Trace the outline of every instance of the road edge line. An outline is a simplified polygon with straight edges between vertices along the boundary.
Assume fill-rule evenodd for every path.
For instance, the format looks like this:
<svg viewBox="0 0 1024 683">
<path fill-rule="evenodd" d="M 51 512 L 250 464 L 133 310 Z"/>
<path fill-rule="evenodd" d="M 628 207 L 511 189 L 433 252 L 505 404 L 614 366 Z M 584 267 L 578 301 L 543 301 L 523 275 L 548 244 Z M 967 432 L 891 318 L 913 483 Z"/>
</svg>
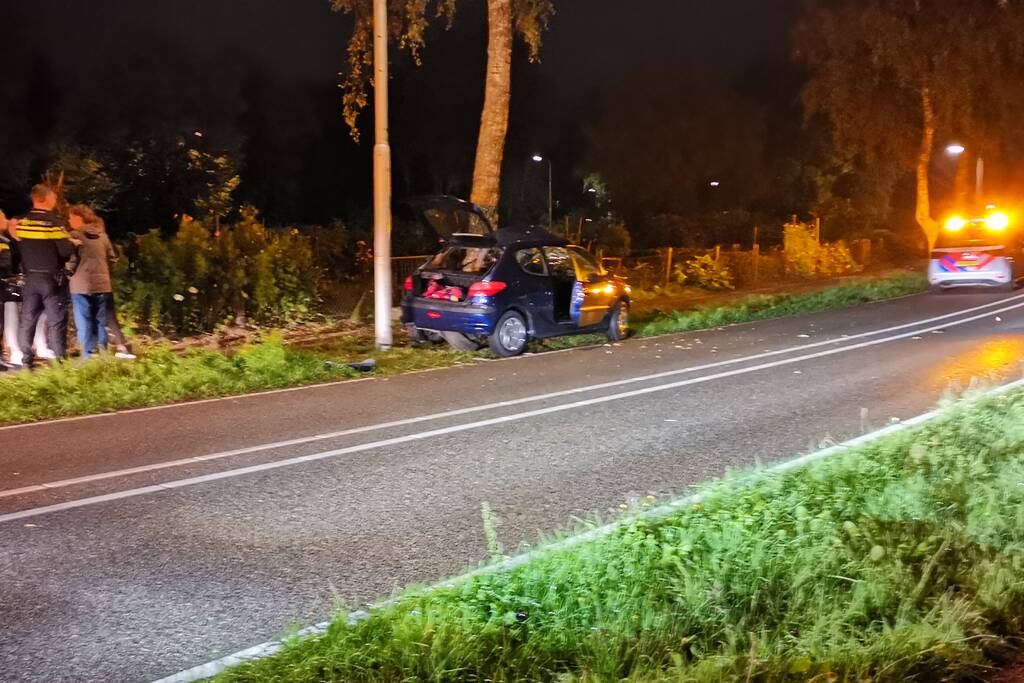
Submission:
<svg viewBox="0 0 1024 683">
<path fill-rule="evenodd" d="M 876 336 L 949 319 L 1014 300 L 1011 298 L 957 311 L 951 313 L 869 331 L 719 361 L 711 362 L 623 379 L 604 382 L 507 400 L 346 429 L 242 447 L 229 450 L 151 463 L 134 467 L 97 473 L 25 486 L 14 489 L 0 490 L 0 498 L 14 497 L 120 477 L 129 476 L 279 449 L 454 417 L 633 384 L 760 360 L 764 358 L 790 354 L 831 345 L 844 344 L 854 340 Z M 585 346 L 548 352 L 543 355 L 598 348 L 602 346 Z M 322 386 L 369 381 L 376 378 L 367 378 L 316 386 Z M 5 429 L 29 426 L 26 424 L 0 428 L 0 433 Z M 137 411 L 161 408 L 160 407 L 132 409 Z M 47 422 L 30 424 L 52 424 L 61 420 Z M 511 358 L 492 361 L 497 362 L 519 359 Z M 84 416 L 65 420 L 85 419 L 90 416 Z M 416 372 L 433 372 L 439 368 Z M 126 414 L 131 411 L 105 415 Z M 1024 298 L 1023 293 L 1015 298 Z"/>
<path fill-rule="evenodd" d="M 608 524 L 571 536 L 538 549 L 434 583 L 415 594 L 420 595 L 427 594 L 441 588 L 449 588 L 477 577 L 507 571 L 554 552 L 559 552 L 610 534 L 637 520 L 663 518 L 677 510 L 700 502 L 710 495 L 711 491 L 702 491 L 674 499 L 662 505 L 644 510 L 637 514 L 628 515 Z M 867 445 L 879 439 L 920 426 L 947 414 L 952 407 L 941 406 L 925 413 L 826 448 L 771 465 L 739 481 L 745 484 L 751 484 L 769 475 L 784 472 Z M 208 679 L 236 665 L 274 655 L 291 639 L 324 633 L 334 620 L 318 623 L 300 630 L 292 636 L 259 644 L 157 680 L 151 683 L 194 683 Z M 1024 386 L 1024 378 L 958 400 L 955 405 L 999 396 Z M 355 623 L 369 616 L 369 612 L 386 608 L 400 601 L 397 597 L 371 604 L 366 610 L 349 613 L 349 623 Z"/>
<path fill-rule="evenodd" d="M 237 394 L 190 399 L 164 404 L 117 409 L 109 411 L 0 425 L 0 432 L 33 427 L 118 416 L 144 412 L 187 407 L 222 401 L 256 398 L 277 394 L 332 387 L 361 382 L 382 381 L 395 377 L 463 368 L 475 367 L 476 363 L 457 363 L 450 366 L 427 368 L 387 376 L 359 377 Z M 657 339 L 675 335 L 698 333 L 725 329 L 738 326 L 828 312 L 904 299 L 928 293 L 923 291 L 864 302 L 838 308 L 786 315 L 718 326 L 638 337 L 644 339 Z M 491 362 L 513 361 L 585 349 L 601 348 L 605 344 L 598 344 L 557 349 L 510 358 L 482 359 Z M 983 305 L 976 308 L 986 307 L 994 304 Z"/>
</svg>

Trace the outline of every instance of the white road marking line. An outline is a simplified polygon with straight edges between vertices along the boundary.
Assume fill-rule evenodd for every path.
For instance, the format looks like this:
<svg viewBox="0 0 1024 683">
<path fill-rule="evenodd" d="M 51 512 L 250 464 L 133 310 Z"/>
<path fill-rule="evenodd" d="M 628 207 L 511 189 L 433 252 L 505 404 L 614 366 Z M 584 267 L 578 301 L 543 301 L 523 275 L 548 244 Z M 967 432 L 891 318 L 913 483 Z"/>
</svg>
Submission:
<svg viewBox="0 0 1024 683">
<path fill-rule="evenodd" d="M 952 318 L 1024 298 L 1022 294 L 943 315 L 842 337 L 689 367 L 514 399 L 332 432 L 262 444 L 203 455 L 144 465 L 0 491 L 0 498 L 18 496 L 122 477 L 196 464 L 222 459 L 400 427 L 551 399 L 685 374 L 797 352 L 910 328 Z"/>
<path fill-rule="evenodd" d="M 190 400 L 167 404 L 125 409 L 102 413 L 66 417 L 42 421 L 0 426 L 0 432 L 20 429 L 37 428 L 69 422 L 100 419 L 129 414 L 173 409 L 218 402 L 242 400 L 270 395 L 319 389 L 363 382 L 383 381 L 389 378 L 371 377 L 338 380 L 330 382 L 269 390 L 249 393 Z M 529 358 L 541 358 L 557 354 L 568 353 L 582 349 L 599 348 L 599 345 L 550 350 L 539 353 L 533 353 L 518 357 L 495 359 L 476 359 L 492 362 L 512 362 Z M 413 375 L 449 370 L 455 367 L 473 367 L 470 365 L 457 365 L 438 368 L 429 368 L 403 373 L 402 376 Z M 654 335 L 648 338 L 653 339 L 684 334 L 693 334 L 727 328 L 719 327 Z M 898 297 L 867 302 L 862 305 L 881 304 L 921 295 L 912 294 Z M 961 311 L 966 312 L 987 306 L 992 306 L 1014 300 L 1015 296 Z M 779 318 L 753 321 L 725 327 L 733 327 L 740 325 L 761 323 L 793 316 L 783 316 Z M 829 311 L 818 311 L 824 313 Z"/>
<path fill-rule="evenodd" d="M 726 371 L 694 378 L 517 413 L 346 447 L 329 450 L 286 459 L 192 477 L 44 506 L 37 507 L 0 515 L 0 523 L 93 505 L 99 503 L 139 496 L 161 490 L 174 490 L 199 484 L 323 460 L 349 454 L 389 447 L 456 433 L 527 419 L 693 385 L 825 357 L 904 339 L 918 333 L 938 329 L 942 325 L 809 354 Z M 948 322 L 945 327 L 958 326 L 988 317 L 993 312 L 986 312 L 971 317 Z M 1024 308 L 1023 302 L 994 311 L 1000 313 Z"/>
<path fill-rule="evenodd" d="M 446 579 L 423 588 L 417 595 L 429 594 L 439 589 L 461 584 L 474 578 L 511 570 L 549 554 L 570 549 L 578 545 L 604 537 L 639 519 L 663 519 L 678 510 L 704 501 L 712 492 L 701 491 L 671 500 L 662 505 L 644 510 L 582 533 L 573 535 L 538 549 Z M 851 449 L 869 444 L 883 437 L 924 424 L 942 415 L 944 409 L 936 409 L 910 419 L 820 450 L 773 465 L 737 481 L 737 485 L 749 485 L 768 475 L 780 473 L 847 452 Z M 271 656 L 280 651 L 285 643 L 282 639 L 263 643 L 160 679 L 153 683 L 193 683 L 213 677 L 229 668 L 246 662 Z M 326 621 L 301 629 L 296 634 L 297 638 L 323 634 L 332 622 Z M 984 393 L 982 397 L 998 396 L 1012 390 L 1024 387 L 1024 380 L 1017 380 Z M 399 603 L 403 596 L 399 595 L 368 605 L 368 611 L 378 611 Z M 354 624 L 370 615 L 366 610 L 349 613 L 348 624 Z"/>
</svg>

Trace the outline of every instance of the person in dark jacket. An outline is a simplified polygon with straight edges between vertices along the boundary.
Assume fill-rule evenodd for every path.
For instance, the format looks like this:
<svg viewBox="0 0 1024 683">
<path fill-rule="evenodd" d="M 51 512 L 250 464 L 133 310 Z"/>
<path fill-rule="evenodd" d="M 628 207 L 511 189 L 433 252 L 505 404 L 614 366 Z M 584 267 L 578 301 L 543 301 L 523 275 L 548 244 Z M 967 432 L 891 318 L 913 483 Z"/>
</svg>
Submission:
<svg viewBox="0 0 1024 683">
<path fill-rule="evenodd" d="M 70 279 L 70 287 L 76 330 L 83 357 L 91 357 L 99 349 L 105 349 L 107 345 L 107 302 L 112 299 L 112 289 L 110 266 L 116 259 L 116 254 L 99 218 L 87 205 L 75 205 L 70 208 L 68 221 L 71 229 L 71 237 L 79 243 L 77 267 Z"/>
<path fill-rule="evenodd" d="M 48 322 L 48 344 L 58 359 L 66 358 L 68 281 L 69 271 L 73 272 L 76 249 L 68 234 L 66 221 L 54 213 L 57 203 L 57 196 L 49 186 L 40 184 L 31 190 L 32 210 L 18 221 L 12 233 L 17 242 L 25 278 L 19 340 L 24 355 L 23 364 L 30 369 L 34 364 L 34 354 L 32 350 L 32 339 L 39 317 L 45 312 Z"/>
<path fill-rule="evenodd" d="M 11 281 L 18 272 L 17 252 L 12 247 L 12 239 L 9 234 L 8 227 L 10 223 L 2 211 L 0 211 L 0 350 L 2 350 L 2 345 L 5 329 L 4 323 L 7 312 L 8 305 L 15 307 L 20 300 L 20 290 Z M 14 340 L 8 335 L 9 353 L 14 357 L 15 347 Z M 0 370 L 9 369 L 0 356 Z"/>
</svg>

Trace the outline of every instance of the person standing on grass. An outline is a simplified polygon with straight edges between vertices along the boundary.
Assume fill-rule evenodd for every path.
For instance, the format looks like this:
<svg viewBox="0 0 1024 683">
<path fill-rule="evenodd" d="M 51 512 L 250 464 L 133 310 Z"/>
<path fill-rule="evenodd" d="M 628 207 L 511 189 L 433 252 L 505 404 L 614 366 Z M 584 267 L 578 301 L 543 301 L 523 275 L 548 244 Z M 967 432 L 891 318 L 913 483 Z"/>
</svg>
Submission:
<svg viewBox="0 0 1024 683">
<path fill-rule="evenodd" d="M 9 235 L 8 228 L 9 222 L 4 213 L 0 210 L 0 351 L 2 351 L 2 345 L 5 329 L 4 321 L 8 307 L 16 307 L 20 297 L 15 296 L 14 284 L 5 281 L 18 273 L 17 253 L 12 247 L 12 239 Z M 11 355 L 13 363 L 15 352 L 15 344 L 11 343 L 10 331 L 8 331 L 8 351 Z M 0 355 L 0 371 L 9 369 Z"/>
<path fill-rule="evenodd" d="M 31 192 L 32 210 L 19 220 L 11 232 L 17 243 L 25 276 L 19 342 L 23 352 L 23 364 L 28 368 L 33 368 L 35 357 L 32 347 L 33 336 L 39 319 L 45 310 L 48 323 L 49 346 L 58 359 L 66 358 L 68 275 L 74 272 L 76 249 L 68 233 L 66 221 L 54 212 L 58 201 L 57 195 L 47 184 L 34 186 Z"/>
<path fill-rule="evenodd" d="M 71 229 L 71 237 L 79 242 L 77 269 L 70 279 L 70 288 L 77 336 L 83 357 L 88 358 L 107 346 L 107 334 L 106 327 L 108 302 L 112 301 L 112 289 L 110 266 L 116 259 L 116 254 L 99 218 L 87 205 L 75 205 L 70 208 L 68 221 Z"/>
</svg>

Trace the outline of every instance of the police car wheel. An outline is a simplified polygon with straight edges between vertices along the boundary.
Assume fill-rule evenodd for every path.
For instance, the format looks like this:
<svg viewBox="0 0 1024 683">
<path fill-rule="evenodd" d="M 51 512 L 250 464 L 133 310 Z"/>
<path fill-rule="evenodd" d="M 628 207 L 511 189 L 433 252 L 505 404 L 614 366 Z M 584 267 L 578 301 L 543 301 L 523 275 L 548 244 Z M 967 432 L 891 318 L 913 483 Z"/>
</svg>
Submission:
<svg viewBox="0 0 1024 683">
<path fill-rule="evenodd" d="M 494 331 L 488 338 L 489 345 L 495 356 L 504 357 L 518 356 L 525 351 L 529 337 L 526 322 L 520 314 L 514 311 L 509 311 L 502 315 L 495 326 Z"/>
<path fill-rule="evenodd" d="M 929 286 L 929 292 L 933 294 L 941 294 L 947 291 L 947 289 L 940 286 L 941 285 L 933 284 Z"/>
</svg>

